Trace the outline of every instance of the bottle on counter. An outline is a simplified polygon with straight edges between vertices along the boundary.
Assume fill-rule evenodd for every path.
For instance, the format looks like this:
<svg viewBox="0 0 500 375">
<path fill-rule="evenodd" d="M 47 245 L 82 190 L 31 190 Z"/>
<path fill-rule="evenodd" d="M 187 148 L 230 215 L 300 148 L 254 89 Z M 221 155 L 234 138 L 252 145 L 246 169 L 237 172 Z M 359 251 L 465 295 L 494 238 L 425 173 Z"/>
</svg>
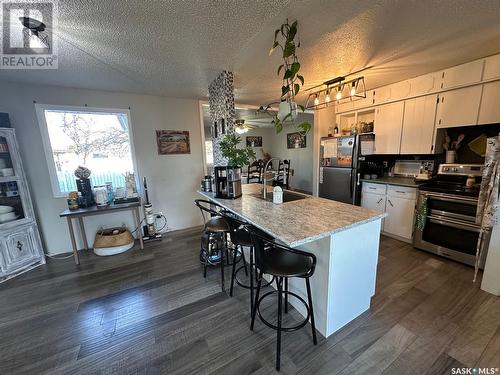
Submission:
<svg viewBox="0 0 500 375">
<path fill-rule="evenodd" d="M 74 191 L 68 194 L 67 202 L 68 204 L 68 208 L 71 210 L 76 210 L 79 208 L 78 199 L 78 192 Z"/>
</svg>

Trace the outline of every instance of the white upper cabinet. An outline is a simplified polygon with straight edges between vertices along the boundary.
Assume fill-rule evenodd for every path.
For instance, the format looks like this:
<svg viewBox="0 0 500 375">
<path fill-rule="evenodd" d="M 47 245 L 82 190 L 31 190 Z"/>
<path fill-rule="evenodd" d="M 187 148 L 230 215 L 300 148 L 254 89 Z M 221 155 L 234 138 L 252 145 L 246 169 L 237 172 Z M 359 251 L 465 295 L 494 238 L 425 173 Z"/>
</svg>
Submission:
<svg viewBox="0 0 500 375">
<path fill-rule="evenodd" d="M 483 88 L 483 92 L 479 114 L 478 124 L 489 124 L 500 123 L 500 81 L 496 81 L 489 83 L 485 84 Z"/>
<path fill-rule="evenodd" d="M 389 85 L 390 86 L 385 86 L 378 88 L 374 91 L 374 104 L 381 104 L 387 102 L 391 97 L 391 86 Z"/>
<path fill-rule="evenodd" d="M 400 147 L 402 127 L 404 105 L 403 101 L 382 105 L 376 108 L 374 128 L 375 136 L 375 154 L 398 154 L 400 151 Z"/>
<path fill-rule="evenodd" d="M 491 56 L 485 59 L 485 64 L 484 71 L 483 80 L 487 80 L 500 78 L 500 54 L 492 56 Z"/>
<path fill-rule="evenodd" d="M 437 100 L 437 94 L 405 100 L 404 109 L 403 124 L 400 154 L 431 154 L 433 151 L 433 141 Z"/>
<path fill-rule="evenodd" d="M 472 125 L 477 124 L 480 101 L 481 101 L 481 94 L 482 86 L 478 85 L 450 91 L 439 94 L 439 101 L 437 109 L 436 122 L 436 127 L 441 128 Z"/>
<path fill-rule="evenodd" d="M 391 89 L 390 98 L 391 101 L 397 100 L 401 100 L 406 98 L 410 95 L 411 91 L 411 85 L 409 80 L 398 82 L 396 83 L 391 85 Z"/>
<path fill-rule="evenodd" d="M 441 82 L 440 89 L 448 89 L 465 85 L 467 85 L 481 82 L 484 63 L 483 59 L 475 61 L 457 66 L 441 71 Z"/>
<path fill-rule="evenodd" d="M 413 78 L 413 79 L 409 80 L 410 86 L 410 95 L 415 96 L 424 95 L 436 91 L 436 76 L 433 72 L 433 74 L 429 74 Z"/>
<path fill-rule="evenodd" d="M 355 109 L 369 107 L 369 106 L 373 106 L 374 102 L 374 98 L 373 95 L 374 91 L 372 90 L 367 90 L 366 93 L 366 98 L 363 98 L 357 99 L 353 101 L 353 105 Z"/>
<path fill-rule="evenodd" d="M 353 102 L 351 101 L 344 101 L 346 102 L 336 103 L 335 104 L 335 112 L 337 113 L 341 113 L 349 111 L 352 111 L 354 108 Z"/>
</svg>

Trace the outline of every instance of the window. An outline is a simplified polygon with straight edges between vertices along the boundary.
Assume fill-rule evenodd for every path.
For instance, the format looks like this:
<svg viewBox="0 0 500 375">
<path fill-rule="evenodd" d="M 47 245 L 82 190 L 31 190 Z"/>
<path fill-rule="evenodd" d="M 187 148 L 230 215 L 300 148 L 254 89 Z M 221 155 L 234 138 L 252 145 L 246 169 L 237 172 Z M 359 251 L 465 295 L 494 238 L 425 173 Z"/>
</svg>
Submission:
<svg viewBox="0 0 500 375">
<path fill-rule="evenodd" d="M 134 165 L 132 155 L 128 111 L 103 110 L 97 109 L 49 106 L 37 105 L 37 113 L 40 125 L 54 196 L 59 197 L 67 196 L 70 191 L 77 191 L 74 172 L 79 165 L 89 168 L 92 172 L 90 177 L 92 186 L 102 185 L 112 181 L 113 188 L 125 186 L 125 174 L 134 172 Z"/>
<path fill-rule="evenodd" d="M 205 143 L 206 161 L 207 164 L 209 165 L 213 165 L 214 161 L 213 156 L 213 144 L 212 140 L 206 140 Z"/>
</svg>

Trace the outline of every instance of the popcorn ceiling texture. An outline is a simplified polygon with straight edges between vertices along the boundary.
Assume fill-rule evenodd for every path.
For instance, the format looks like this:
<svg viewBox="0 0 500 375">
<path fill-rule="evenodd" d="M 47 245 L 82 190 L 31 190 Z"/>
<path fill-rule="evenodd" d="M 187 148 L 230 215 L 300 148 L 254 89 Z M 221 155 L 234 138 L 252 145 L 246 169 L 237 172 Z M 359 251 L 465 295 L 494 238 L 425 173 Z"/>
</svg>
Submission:
<svg viewBox="0 0 500 375">
<path fill-rule="evenodd" d="M 234 128 L 235 110 L 234 99 L 233 72 L 224 71 L 215 79 L 209 84 L 209 101 L 213 147 L 214 163 L 215 166 L 220 166 L 227 165 L 227 159 L 223 157 L 220 148 L 220 142 L 226 134 L 234 134 Z M 217 137 L 215 137 L 214 127 L 217 126 Z"/>
<path fill-rule="evenodd" d="M 372 88 L 406 79 L 500 52 L 500 8 L 498 0 L 420 0 L 416 1 L 374 0 L 309 0 L 305 1 L 273 0 L 226 0 L 222 1 L 148 0 L 135 1 L 129 0 L 60 0 L 59 4 L 58 51 L 59 69 L 51 71 L 0 70 L 0 80 L 17 81 L 75 88 L 140 93 L 181 98 L 208 98 L 208 84 L 224 69 L 235 73 L 235 97 L 237 102 L 259 105 L 271 102 L 279 98 L 281 82 L 276 73 L 280 54 L 268 55 L 275 29 L 287 18 L 298 20 L 301 46 L 298 52 L 307 88 L 328 79 L 371 65 L 376 67 L 365 74 L 367 85 Z"/>
</svg>

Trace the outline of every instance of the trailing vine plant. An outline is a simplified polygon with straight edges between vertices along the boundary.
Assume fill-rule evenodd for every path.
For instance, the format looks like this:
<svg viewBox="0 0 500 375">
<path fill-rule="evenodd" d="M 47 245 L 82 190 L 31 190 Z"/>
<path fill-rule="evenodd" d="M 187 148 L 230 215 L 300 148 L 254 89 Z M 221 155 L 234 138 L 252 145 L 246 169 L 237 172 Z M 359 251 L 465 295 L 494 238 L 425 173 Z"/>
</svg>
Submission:
<svg viewBox="0 0 500 375">
<path fill-rule="evenodd" d="M 285 122 L 293 120 L 293 116 L 292 112 L 296 110 L 295 105 L 304 112 L 305 110 L 304 106 L 296 104 L 295 98 L 304 84 L 304 77 L 299 74 L 300 66 L 296 52 L 300 45 L 300 40 L 296 41 L 298 21 L 294 21 L 291 25 L 287 19 L 274 33 L 274 42 L 269 52 L 269 57 L 277 50 L 281 50 L 283 63 L 278 66 L 277 75 L 282 77 L 282 82 L 280 102 L 275 102 L 259 108 L 258 112 L 264 112 L 269 114 L 273 104 L 284 102 L 289 103 L 289 111 L 281 120 L 277 114 L 273 114 L 273 122 L 277 133 L 282 132 Z M 298 129 L 305 134 L 309 132 L 312 126 L 307 120 L 297 125 Z"/>
</svg>

